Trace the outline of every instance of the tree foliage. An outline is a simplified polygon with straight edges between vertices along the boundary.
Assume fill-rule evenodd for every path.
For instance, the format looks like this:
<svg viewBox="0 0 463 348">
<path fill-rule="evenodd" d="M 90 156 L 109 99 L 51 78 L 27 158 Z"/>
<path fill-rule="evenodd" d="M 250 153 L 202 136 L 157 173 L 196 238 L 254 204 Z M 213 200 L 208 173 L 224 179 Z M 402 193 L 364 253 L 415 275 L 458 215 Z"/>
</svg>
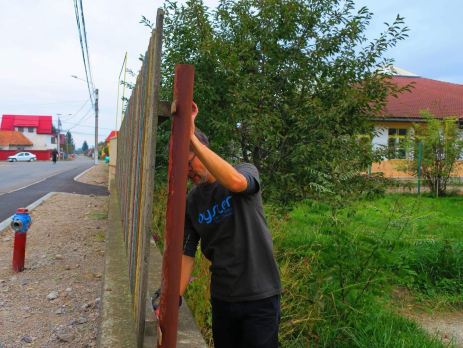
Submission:
<svg viewBox="0 0 463 348">
<path fill-rule="evenodd" d="M 358 141 L 358 134 L 368 134 L 372 131 L 369 121 L 384 105 L 386 96 L 399 92 L 382 72 L 393 61 L 382 57 L 385 52 L 408 35 L 402 18 L 398 16 L 377 39 L 368 42 L 365 31 L 373 15 L 365 6 L 356 12 L 353 0 L 340 1 L 336 0 L 271 0 L 267 1 L 247 0 L 234 1 L 221 0 L 216 10 L 209 10 L 201 0 L 189 0 L 183 6 L 168 0 L 165 4 L 164 42 L 162 68 L 162 97 L 171 99 L 174 65 L 180 63 L 195 64 L 195 98 L 200 110 L 197 123 L 211 138 L 213 148 L 227 159 L 253 162 L 262 174 L 266 193 L 285 201 L 322 193 L 333 198 L 351 191 L 351 182 L 358 182 L 360 173 L 373 161 L 373 153 Z M 158 150 L 164 151 L 161 143 Z M 163 139 L 162 130 L 159 138 Z"/>
<path fill-rule="evenodd" d="M 420 115 L 427 121 L 423 124 L 418 124 L 414 125 L 414 134 L 412 138 L 412 144 L 414 148 L 414 156 L 412 170 L 417 176 L 420 165 L 421 174 L 425 180 L 431 192 L 438 196 L 445 195 L 450 176 L 455 168 L 456 161 L 463 155 L 463 139 L 459 128 L 458 119 L 455 117 L 449 117 L 442 119 L 438 119 L 431 113 L 427 110 L 423 110 Z M 421 146 L 422 151 L 418 148 Z M 420 159 L 420 151 L 422 159 Z"/>
<path fill-rule="evenodd" d="M 64 151 L 69 154 L 70 153 L 74 153 L 75 147 L 74 141 L 72 135 L 73 134 L 69 131 L 67 131 L 65 137 Z"/>
<path fill-rule="evenodd" d="M 89 147 L 87 142 L 84 140 L 82 147 L 82 151 L 85 153 L 87 152 Z"/>
</svg>

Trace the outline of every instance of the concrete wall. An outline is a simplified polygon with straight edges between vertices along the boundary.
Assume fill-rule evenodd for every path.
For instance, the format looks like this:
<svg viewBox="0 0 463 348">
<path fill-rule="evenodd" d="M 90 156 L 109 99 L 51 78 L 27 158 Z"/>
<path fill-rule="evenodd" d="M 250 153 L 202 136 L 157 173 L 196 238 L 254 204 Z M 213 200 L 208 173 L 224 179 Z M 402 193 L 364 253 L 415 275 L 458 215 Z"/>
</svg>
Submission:
<svg viewBox="0 0 463 348">
<path fill-rule="evenodd" d="M 117 158 L 117 137 L 113 138 L 109 141 L 109 152 L 110 160 L 109 164 L 112 166 L 116 166 Z"/>
<path fill-rule="evenodd" d="M 374 163 L 372 166 L 372 173 L 378 172 L 382 172 L 385 177 L 394 178 L 410 178 L 414 176 L 408 169 L 411 165 L 411 161 L 405 160 L 397 160 L 385 160 L 379 163 Z M 454 172 L 452 174 L 453 177 L 463 177 L 463 161 L 457 161 Z"/>
<path fill-rule="evenodd" d="M 33 146 L 28 149 L 39 150 L 50 150 L 55 149 L 57 148 L 57 144 L 52 144 L 52 138 L 56 139 L 56 136 L 52 134 L 37 134 L 37 129 L 33 127 L 33 132 L 29 132 L 28 127 L 23 127 L 24 129 L 25 130 L 21 133 L 25 136 L 33 143 Z M 19 127 L 15 127 L 15 131 L 19 131 Z"/>
<path fill-rule="evenodd" d="M 129 287 L 128 261 L 123 236 L 118 196 L 114 182 L 114 171 L 110 176 L 111 185 L 108 216 L 109 224 L 106 232 L 105 265 L 105 271 L 103 280 L 102 303 L 100 326 L 98 338 L 98 347 L 105 348 L 137 348 L 137 340 L 132 310 L 132 300 Z M 150 250 L 148 273 L 148 282 L 146 308 L 145 332 L 143 348 L 151 348 L 156 346 L 157 325 L 150 302 L 150 295 L 161 285 L 162 256 L 152 240 L 149 246 Z M 176 348 L 208 348 L 199 330 L 187 305 L 185 300 L 179 311 L 179 318 Z"/>
</svg>

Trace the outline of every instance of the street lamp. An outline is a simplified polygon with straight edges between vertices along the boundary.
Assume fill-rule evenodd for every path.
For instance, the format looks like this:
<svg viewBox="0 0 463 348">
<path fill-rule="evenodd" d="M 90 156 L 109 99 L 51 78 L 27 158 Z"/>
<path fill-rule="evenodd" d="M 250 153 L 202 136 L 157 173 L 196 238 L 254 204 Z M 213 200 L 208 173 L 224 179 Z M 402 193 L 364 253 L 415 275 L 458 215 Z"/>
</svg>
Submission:
<svg viewBox="0 0 463 348">
<path fill-rule="evenodd" d="M 73 75 L 70 76 L 74 78 L 82 81 L 87 82 L 87 81 L 83 79 L 78 77 L 79 76 Z"/>
<path fill-rule="evenodd" d="M 94 161 L 95 165 L 98 164 L 98 89 L 94 89 L 95 100 L 94 104 L 95 112 L 95 138 L 94 157 Z M 82 79 L 75 75 L 71 75 L 71 77 L 86 82 L 89 86 L 89 82 L 86 80 Z"/>
</svg>

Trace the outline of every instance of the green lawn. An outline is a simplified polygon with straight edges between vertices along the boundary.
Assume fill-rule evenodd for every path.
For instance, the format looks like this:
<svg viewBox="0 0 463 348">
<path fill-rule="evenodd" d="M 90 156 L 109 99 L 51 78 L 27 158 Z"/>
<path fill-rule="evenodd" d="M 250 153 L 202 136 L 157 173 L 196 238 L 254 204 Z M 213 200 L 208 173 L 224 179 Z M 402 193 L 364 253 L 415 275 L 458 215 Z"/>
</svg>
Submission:
<svg viewBox="0 0 463 348">
<path fill-rule="evenodd" d="M 350 232 L 359 232 L 367 235 L 376 236 L 385 234 L 385 237 L 395 238 L 400 231 L 405 242 L 411 243 L 423 240 L 463 240 L 463 196 L 436 198 L 424 196 L 418 198 L 414 195 L 406 195 L 394 194 L 375 200 L 368 200 L 355 203 L 352 207 L 347 208 L 339 213 L 344 222 L 349 224 L 348 228 Z M 289 216 L 290 222 L 287 226 L 287 232 L 296 243 L 313 240 L 314 236 L 331 228 L 327 222 L 330 217 L 330 211 L 328 206 L 314 202 L 305 202 L 293 209 Z M 403 224 L 407 227 L 402 231 Z"/>
<path fill-rule="evenodd" d="M 436 299 L 450 306 L 461 306 L 463 299 L 463 197 L 431 198 L 433 197 L 394 194 L 378 199 L 357 202 L 333 213 L 327 205 L 312 201 L 307 201 L 298 205 L 283 219 L 269 208 L 269 220 L 274 234 L 275 248 L 282 275 L 285 291 L 283 295 L 282 346 L 295 347 L 316 344 L 329 347 L 442 347 L 441 342 L 428 336 L 413 323 L 395 314 L 392 306 L 381 305 L 390 300 L 390 294 L 395 287 L 407 287 L 413 296 L 431 302 Z"/>
<path fill-rule="evenodd" d="M 394 194 L 373 200 L 365 200 L 348 205 L 334 214 L 328 206 L 314 201 L 308 201 L 298 204 L 288 213 L 269 205 L 266 206 L 266 213 L 273 236 L 275 253 L 280 269 L 283 287 L 282 302 L 282 313 L 279 337 L 281 347 L 363 347 L 367 348 L 426 347 L 444 347 L 440 340 L 427 334 L 413 322 L 398 315 L 395 300 L 392 295 L 394 289 L 407 289 L 413 300 L 420 301 L 421 307 L 436 303 L 445 309 L 463 307 L 463 197 L 436 198 Z M 207 262 L 198 255 L 198 260 L 194 275 L 195 279 L 188 288 L 187 300 L 206 339 L 211 343 L 211 321 L 208 297 L 209 274 Z"/>
</svg>

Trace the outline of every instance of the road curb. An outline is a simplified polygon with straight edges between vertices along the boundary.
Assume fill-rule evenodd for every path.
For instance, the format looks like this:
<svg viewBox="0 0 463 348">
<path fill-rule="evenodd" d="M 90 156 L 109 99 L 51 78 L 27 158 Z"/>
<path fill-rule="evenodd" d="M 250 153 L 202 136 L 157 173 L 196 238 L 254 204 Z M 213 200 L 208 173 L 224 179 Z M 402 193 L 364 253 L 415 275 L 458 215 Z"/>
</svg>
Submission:
<svg viewBox="0 0 463 348">
<path fill-rule="evenodd" d="M 92 166 L 76 176 L 73 180 L 76 181 L 82 176 L 92 169 L 92 167 L 93 169 L 95 165 L 92 165 Z"/>
<path fill-rule="evenodd" d="M 26 208 L 30 211 L 34 209 L 46 200 L 48 199 L 57 193 L 58 192 L 49 192 L 49 193 L 27 206 Z M 11 222 L 11 220 L 13 215 L 1 222 L 0 223 L 0 235 L 8 228 Z"/>
</svg>

